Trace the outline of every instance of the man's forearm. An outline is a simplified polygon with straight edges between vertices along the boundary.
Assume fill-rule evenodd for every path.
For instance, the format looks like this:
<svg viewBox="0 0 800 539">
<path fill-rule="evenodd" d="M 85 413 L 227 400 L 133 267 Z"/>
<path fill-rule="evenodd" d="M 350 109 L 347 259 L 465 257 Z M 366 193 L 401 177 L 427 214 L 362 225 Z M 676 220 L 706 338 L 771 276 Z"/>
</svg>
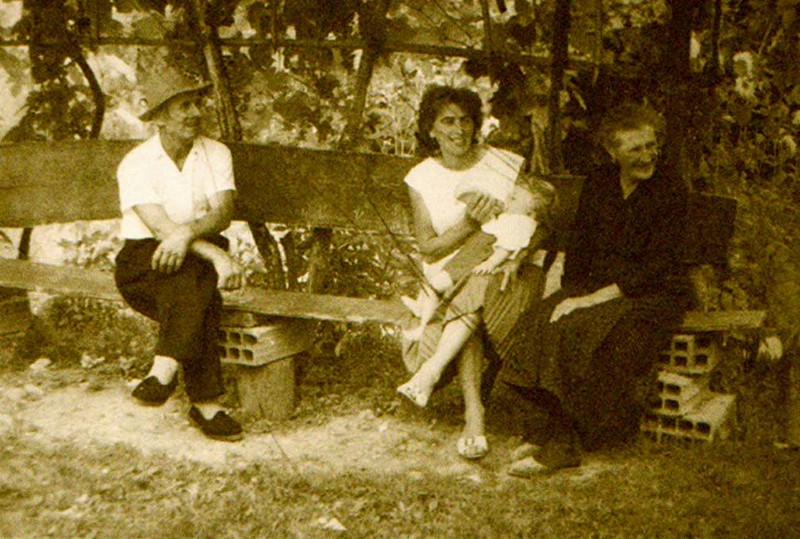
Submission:
<svg viewBox="0 0 800 539">
<path fill-rule="evenodd" d="M 228 256 L 226 251 L 206 240 L 202 239 L 196 239 L 191 242 L 189 248 L 190 252 L 207 261 L 213 263 L 221 257 L 224 256 Z"/>
<path fill-rule="evenodd" d="M 202 217 L 189 222 L 184 225 L 188 228 L 193 239 L 199 238 L 220 233 L 227 229 L 231 225 L 232 209 L 221 208 L 214 208 L 208 213 Z"/>
</svg>

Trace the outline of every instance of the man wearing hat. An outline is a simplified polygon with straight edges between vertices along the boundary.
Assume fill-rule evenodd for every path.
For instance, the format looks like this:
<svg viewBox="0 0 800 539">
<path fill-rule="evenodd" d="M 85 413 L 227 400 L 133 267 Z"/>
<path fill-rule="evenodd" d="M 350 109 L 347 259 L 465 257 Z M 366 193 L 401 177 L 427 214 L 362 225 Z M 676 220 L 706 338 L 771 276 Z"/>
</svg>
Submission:
<svg viewBox="0 0 800 539">
<path fill-rule="evenodd" d="M 235 191 L 231 154 L 226 145 L 199 135 L 203 92 L 210 86 L 171 69 L 161 69 L 142 83 L 148 109 L 139 118 L 157 125 L 158 133 L 135 148 L 121 161 L 117 173 L 122 214 L 121 231 L 125 243 L 116 260 L 116 283 L 122 295 L 131 307 L 160 323 L 153 367 L 132 393 L 141 404 L 157 407 L 167 400 L 177 385 L 179 366 L 183 367 L 185 390 L 192 404 L 189 414 L 194 423 L 209 437 L 230 441 L 242 439 L 242 428 L 217 401 L 224 392 L 221 367 L 216 345 L 222 302 L 218 288 L 237 288 L 243 285 L 243 270 L 227 253 L 227 240 L 219 234 L 229 226 L 232 217 Z"/>
</svg>

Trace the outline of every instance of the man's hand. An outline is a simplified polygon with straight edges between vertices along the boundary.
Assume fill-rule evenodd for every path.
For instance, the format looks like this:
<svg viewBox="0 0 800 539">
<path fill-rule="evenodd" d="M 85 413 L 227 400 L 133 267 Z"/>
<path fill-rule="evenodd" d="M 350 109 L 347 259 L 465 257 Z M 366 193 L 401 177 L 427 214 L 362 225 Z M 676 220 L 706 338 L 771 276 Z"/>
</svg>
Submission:
<svg viewBox="0 0 800 539">
<path fill-rule="evenodd" d="M 155 251 L 151 259 L 151 269 L 167 273 L 172 273 L 178 270 L 181 266 L 185 258 L 194 236 L 188 226 L 179 226 L 173 232 L 163 239 Z"/>
<path fill-rule="evenodd" d="M 480 223 L 485 223 L 504 210 L 504 205 L 496 199 L 488 195 L 480 193 L 474 193 L 472 192 L 465 195 L 460 199 L 466 204 L 467 215 L 472 219 Z"/>
<path fill-rule="evenodd" d="M 241 288 L 245 282 L 244 272 L 242 266 L 228 255 L 224 253 L 224 256 L 215 257 L 213 264 L 218 276 L 218 281 L 217 285 L 219 289 L 231 290 Z"/>
<path fill-rule="evenodd" d="M 568 315 L 574 311 L 589 306 L 583 297 L 573 297 L 565 299 L 556 306 L 550 318 L 550 323 L 554 323 L 562 317 Z"/>
</svg>

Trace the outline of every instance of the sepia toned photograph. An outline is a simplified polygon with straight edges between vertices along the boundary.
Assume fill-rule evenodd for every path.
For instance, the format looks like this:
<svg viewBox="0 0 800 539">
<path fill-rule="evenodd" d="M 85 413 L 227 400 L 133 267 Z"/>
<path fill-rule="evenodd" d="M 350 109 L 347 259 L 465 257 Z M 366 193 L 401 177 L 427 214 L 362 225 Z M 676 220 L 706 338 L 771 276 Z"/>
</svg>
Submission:
<svg viewBox="0 0 800 539">
<path fill-rule="evenodd" d="M 0 537 L 9 539 L 598 538 L 796 537 L 800 528 L 800 0 L 0 0 Z"/>
</svg>

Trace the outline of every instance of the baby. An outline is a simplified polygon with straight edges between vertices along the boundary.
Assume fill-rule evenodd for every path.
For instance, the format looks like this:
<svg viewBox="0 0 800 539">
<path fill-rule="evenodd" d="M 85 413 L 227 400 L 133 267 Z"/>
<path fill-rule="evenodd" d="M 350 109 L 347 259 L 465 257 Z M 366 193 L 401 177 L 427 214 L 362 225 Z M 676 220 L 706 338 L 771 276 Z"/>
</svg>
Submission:
<svg viewBox="0 0 800 539">
<path fill-rule="evenodd" d="M 548 208 L 554 197 L 552 187 L 544 181 L 535 180 L 530 186 L 522 181 L 514 185 L 504 211 L 482 225 L 481 230 L 470 236 L 461 248 L 439 271 L 427 276 L 428 282 L 424 284 L 416 300 L 405 296 L 400 299 L 421 321 L 418 327 L 404 331 L 405 338 L 412 341 L 420 339 L 423 332 L 439 305 L 442 296 L 452 292 L 457 283 L 471 273 L 480 274 L 490 274 L 506 260 L 513 258 L 523 249 L 527 247 L 537 227 L 536 216 Z M 480 180 L 461 184 L 456 192 L 456 197 L 463 201 L 468 194 L 477 192 L 491 194 L 481 187 Z"/>
</svg>

